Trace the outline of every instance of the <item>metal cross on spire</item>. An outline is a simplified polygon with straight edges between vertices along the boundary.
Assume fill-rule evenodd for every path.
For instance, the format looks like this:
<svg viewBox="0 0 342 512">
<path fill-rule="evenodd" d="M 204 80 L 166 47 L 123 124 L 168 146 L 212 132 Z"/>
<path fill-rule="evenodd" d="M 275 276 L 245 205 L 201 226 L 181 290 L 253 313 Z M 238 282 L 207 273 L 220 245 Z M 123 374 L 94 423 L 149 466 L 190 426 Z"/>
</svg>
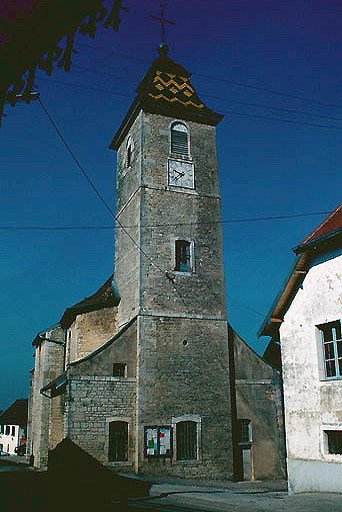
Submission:
<svg viewBox="0 0 342 512">
<path fill-rule="evenodd" d="M 176 23 L 172 21 L 168 20 L 164 17 L 164 9 L 166 5 L 167 4 L 160 4 L 161 10 L 161 16 L 159 17 L 155 17 L 157 16 L 150 15 L 150 18 L 152 18 L 161 22 L 161 42 L 164 46 L 165 40 L 165 24 L 167 23 L 173 25 L 177 24 Z"/>
</svg>

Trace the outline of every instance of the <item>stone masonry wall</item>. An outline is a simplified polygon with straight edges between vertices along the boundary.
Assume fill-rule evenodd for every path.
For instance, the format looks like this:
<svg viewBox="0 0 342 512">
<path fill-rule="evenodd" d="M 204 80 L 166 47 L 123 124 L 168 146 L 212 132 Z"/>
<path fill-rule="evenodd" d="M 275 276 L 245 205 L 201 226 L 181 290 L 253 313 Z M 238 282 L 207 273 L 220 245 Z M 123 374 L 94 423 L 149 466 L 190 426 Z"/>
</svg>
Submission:
<svg viewBox="0 0 342 512">
<path fill-rule="evenodd" d="M 136 322 L 132 322 L 134 323 L 124 331 L 119 338 L 111 343 L 109 342 L 105 349 L 80 362 L 77 362 L 70 367 L 70 374 L 77 376 L 91 376 L 95 375 L 100 376 L 113 376 L 113 363 L 122 363 L 126 364 L 126 376 L 129 377 L 135 378 L 136 374 L 136 366 L 137 362 L 136 353 L 137 352 L 136 343 L 137 329 Z"/>
<path fill-rule="evenodd" d="M 250 428 L 252 447 L 251 446 L 252 479 L 285 478 L 285 449 L 283 417 L 281 394 L 281 382 L 279 372 L 264 361 L 234 332 L 235 383 L 236 391 L 237 419 L 247 419 L 251 421 Z"/>
<path fill-rule="evenodd" d="M 113 336 L 117 330 L 117 307 L 111 307 L 78 315 L 73 323 L 68 330 L 67 339 L 67 363 L 69 363 L 82 358 Z"/>
<path fill-rule="evenodd" d="M 135 415 L 136 393 L 136 379 L 114 377 L 94 376 L 72 376 L 69 383 L 71 398 L 68 403 L 68 415 L 67 436 L 83 449 L 105 464 L 108 460 L 109 420 L 120 419 L 129 423 L 129 451 L 127 463 L 112 463 L 115 467 L 130 468 L 133 463 L 133 454 L 135 446 Z"/>
<path fill-rule="evenodd" d="M 179 476 L 198 478 L 229 478 L 232 474 L 232 449 L 228 362 L 227 326 L 224 321 L 210 321 L 201 319 L 181 318 L 141 317 L 140 321 L 140 349 L 138 390 L 139 444 L 139 471 L 145 473 L 166 473 Z M 177 461 L 175 446 L 172 460 L 145 458 L 143 443 L 144 426 L 172 426 L 175 443 L 176 427 L 175 422 L 178 417 L 199 418 L 199 434 L 198 438 L 199 448 L 198 459 L 190 461 Z"/>
<path fill-rule="evenodd" d="M 34 467 L 42 469 L 47 468 L 47 461 L 49 445 L 50 403 L 48 398 L 41 395 L 40 390 L 63 371 L 63 346 L 47 341 L 43 341 L 36 347 L 35 354 L 35 367 L 32 380 L 30 404 L 32 418 L 28 426 L 29 450 L 27 456 L 33 455 L 34 459 Z M 59 341 L 63 341 L 63 331 L 59 326 L 43 333 L 46 338 Z"/>
</svg>

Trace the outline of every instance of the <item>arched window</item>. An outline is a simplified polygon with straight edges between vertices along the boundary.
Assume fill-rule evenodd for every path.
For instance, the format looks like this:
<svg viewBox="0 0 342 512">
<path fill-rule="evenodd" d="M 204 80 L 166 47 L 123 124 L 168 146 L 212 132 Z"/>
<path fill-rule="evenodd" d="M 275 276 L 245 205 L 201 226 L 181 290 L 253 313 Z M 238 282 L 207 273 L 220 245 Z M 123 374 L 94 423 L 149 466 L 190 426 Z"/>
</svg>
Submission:
<svg viewBox="0 0 342 512">
<path fill-rule="evenodd" d="M 132 139 L 130 136 L 127 141 L 126 148 L 126 166 L 129 167 L 131 166 L 132 160 L 133 146 Z"/>
<path fill-rule="evenodd" d="M 109 423 L 109 444 L 108 457 L 109 461 L 128 461 L 128 423 L 123 421 L 113 421 Z"/>
<path fill-rule="evenodd" d="M 182 421 L 177 423 L 176 428 L 176 446 L 177 460 L 192 460 L 197 459 L 197 423 L 194 421 Z"/>
<path fill-rule="evenodd" d="M 188 132 L 187 128 L 184 124 L 180 123 L 174 123 L 171 127 L 171 153 L 184 156 L 189 156 L 189 149 Z"/>
</svg>

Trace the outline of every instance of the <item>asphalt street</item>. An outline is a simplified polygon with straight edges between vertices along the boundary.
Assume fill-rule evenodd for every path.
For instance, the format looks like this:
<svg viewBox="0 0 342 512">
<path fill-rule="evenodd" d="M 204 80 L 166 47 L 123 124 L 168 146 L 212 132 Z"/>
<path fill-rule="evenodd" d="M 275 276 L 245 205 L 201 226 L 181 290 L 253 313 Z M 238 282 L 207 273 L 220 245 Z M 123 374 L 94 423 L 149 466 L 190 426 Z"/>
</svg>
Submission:
<svg viewBox="0 0 342 512">
<path fill-rule="evenodd" d="M 272 511 L 283 512 L 301 512 L 305 511 L 316 512 L 342 512 L 342 494 L 320 493 L 308 493 L 289 496 L 286 487 L 286 482 L 282 481 L 254 482 L 243 482 L 239 483 L 227 482 L 212 482 L 190 483 L 185 481 L 181 483 L 164 482 L 154 485 L 151 490 L 151 499 L 145 499 L 137 501 L 130 501 L 127 508 L 128 512 L 149 511 L 180 512 L 211 512 L 215 511 L 228 512 L 268 512 Z"/>
</svg>

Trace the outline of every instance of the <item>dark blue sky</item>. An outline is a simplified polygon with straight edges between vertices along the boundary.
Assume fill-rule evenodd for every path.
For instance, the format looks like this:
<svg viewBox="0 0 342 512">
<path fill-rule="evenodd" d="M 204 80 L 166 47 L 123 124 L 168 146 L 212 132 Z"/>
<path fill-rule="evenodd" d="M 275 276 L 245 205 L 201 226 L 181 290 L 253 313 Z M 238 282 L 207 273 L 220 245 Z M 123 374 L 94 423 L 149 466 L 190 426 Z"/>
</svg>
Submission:
<svg viewBox="0 0 342 512">
<path fill-rule="evenodd" d="M 166 16 L 177 23 L 166 31 L 171 57 L 193 73 L 191 80 L 202 100 L 211 108 L 226 115 L 217 130 L 223 220 L 229 220 L 332 211 L 341 201 L 342 123 L 341 36 L 342 4 L 336 1 L 272 0 L 267 1 L 245 0 L 190 2 L 174 0 L 166 7 Z M 34 366 L 31 343 L 37 332 L 58 322 L 66 308 L 97 290 L 113 271 L 113 230 L 13 231 L 2 228 L 32 226 L 112 226 L 112 219 L 81 174 L 54 131 L 38 102 L 6 108 L 7 116 L 0 131 L 1 163 L 0 233 L 3 239 L 0 265 L 2 326 L 0 389 L 0 408 L 8 407 L 15 399 L 28 395 L 29 370 Z M 115 154 L 107 148 L 134 96 L 134 90 L 156 56 L 160 37 L 160 27 L 149 15 L 159 15 L 159 1 L 134 2 L 126 0 L 130 13 L 123 12 L 119 33 L 100 28 L 95 41 L 79 34 L 71 74 L 56 69 L 50 79 L 40 71 L 36 80 L 42 100 L 76 155 L 105 199 L 114 208 Z M 223 224 L 228 312 L 230 323 L 259 354 L 263 352 L 267 339 L 257 340 L 256 333 L 294 258 L 291 248 L 300 242 L 325 216 L 317 215 L 291 219 Z M 255 88 L 281 92 L 285 95 L 272 94 Z"/>
</svg>

